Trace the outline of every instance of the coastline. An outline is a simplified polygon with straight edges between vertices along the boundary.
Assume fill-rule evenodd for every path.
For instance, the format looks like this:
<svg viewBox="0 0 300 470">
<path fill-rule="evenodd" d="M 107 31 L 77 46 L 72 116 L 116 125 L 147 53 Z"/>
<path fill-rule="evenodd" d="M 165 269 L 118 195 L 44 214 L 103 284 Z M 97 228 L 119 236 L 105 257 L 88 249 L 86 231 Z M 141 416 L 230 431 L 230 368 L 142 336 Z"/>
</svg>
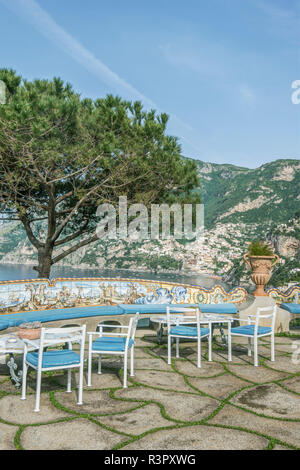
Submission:
<svg viewBox="0 0 300 470">
<path fill-rule="evenodd" d="M 138 269 L 132 270 L 124 269 L 116 269 L 86 268 L 82 266 L 61 266 L 57 265 L 52 267 L 51 279 L 59 277 L 93 277 L 124 278 L 141 279 L 157 281 L 172 281 L 180 283 L 199 285 L 209 288 L 217 283 L 224 286 L 229 284 L 223 282 L 221 277 L 209 274 L 196 272 L 162 271 L 156 272 Z M 9 280 L 38 279 L 37 273 L 32 268 L 33 264 L 13 263 L 0 263 L 0 280 L 4 281 Z"/>
</svg>

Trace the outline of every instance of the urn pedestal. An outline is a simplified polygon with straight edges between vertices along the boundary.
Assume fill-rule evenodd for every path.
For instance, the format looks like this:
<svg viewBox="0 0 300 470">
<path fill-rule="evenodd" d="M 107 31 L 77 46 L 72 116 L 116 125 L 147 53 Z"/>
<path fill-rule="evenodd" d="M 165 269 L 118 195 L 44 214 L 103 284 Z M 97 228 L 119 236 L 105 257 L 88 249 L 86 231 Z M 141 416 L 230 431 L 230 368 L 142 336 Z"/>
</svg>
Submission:
<svg viewBox="0 0 300 470">
<path fill-rule="evenodd" d="M 267 295 L 264 290 L 264 286 L 269 282 L 271 275 L 271 269 L 279 260 L 278 255 L 270 256 L 251 256 L 246 253 L 243 257 L 245 262 L 249 268 L 252 272 L 251 277 L 252 281 L 256 284 L 256 289 L 254 293 L 255 296 L 265 296 Z"/>
</svg>

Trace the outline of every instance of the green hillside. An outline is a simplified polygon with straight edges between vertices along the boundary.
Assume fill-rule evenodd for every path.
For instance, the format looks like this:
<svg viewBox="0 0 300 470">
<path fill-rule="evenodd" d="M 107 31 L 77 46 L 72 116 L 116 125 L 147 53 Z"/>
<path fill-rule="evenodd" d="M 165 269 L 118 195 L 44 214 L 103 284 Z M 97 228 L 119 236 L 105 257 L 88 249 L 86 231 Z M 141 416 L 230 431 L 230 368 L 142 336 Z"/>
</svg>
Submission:
<svg viewBox="0 0 300 470">
<path fill-rule="evenodd" d="M 300 180 L 300 160 L 277 160 L 256 169 L 250 169 L 228 165 L 211 164 L 199 161 L 198 166 L 202 185 L 200 190 L 205 204 L 206 220 L 207 229 L 214 226 L 217 221 L 236 223 L 257 223 L 268 226 L 274 222 L 283 223 L 292 218 L 299 208 Z M 247 210 L 229 212 L 244 202 L 260 206 Z"/>
</svg>

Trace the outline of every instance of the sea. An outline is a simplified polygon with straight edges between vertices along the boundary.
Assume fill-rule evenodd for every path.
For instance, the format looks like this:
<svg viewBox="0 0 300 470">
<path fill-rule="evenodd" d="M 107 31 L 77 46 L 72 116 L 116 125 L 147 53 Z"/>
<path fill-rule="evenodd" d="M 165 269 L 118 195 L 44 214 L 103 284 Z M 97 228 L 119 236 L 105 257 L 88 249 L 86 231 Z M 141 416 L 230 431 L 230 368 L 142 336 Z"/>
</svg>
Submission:
<svg viewBox="0 0 300 470">
<path fill-rule="evenodd" d="M 156 273 L 125 270 L 111 270 L 89 269 L 83 269 L 66 266 L 53 266 L 51 270 L 51 279 L 60 277 L 67 278 L 97 277 L 118 278 L 130 278 L 147 280 L 166 281 L 180 283 L 184 284 L 199 285 L 203 287 L 210 288 L 216 284 L 225 285 L 219 280 L 204 274 L 191 274 L 165 273 Z M 31 265 L 17 264 L 0 264 L 0 281 L 16 280 L 35 279 L 38 277 L 36 272 Z"/>
</svg>

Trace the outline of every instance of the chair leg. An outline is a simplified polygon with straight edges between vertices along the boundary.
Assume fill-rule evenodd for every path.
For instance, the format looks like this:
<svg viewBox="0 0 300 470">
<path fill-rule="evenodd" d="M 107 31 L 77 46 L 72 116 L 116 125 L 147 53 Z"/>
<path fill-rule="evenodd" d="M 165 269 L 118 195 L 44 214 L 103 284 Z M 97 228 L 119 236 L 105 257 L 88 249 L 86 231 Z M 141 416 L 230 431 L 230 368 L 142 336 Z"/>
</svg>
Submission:
<svg viewBox="0 0 300 470">
<path fill-rule="evenodd" d="M 210 322 L 209 326 L 209 330 L 208 345 L 208 358 L 209 362 L 212 362 L 212 327 Z"/>
<path fill-rule="evenodd" d="M 23 364 L 22 382 L 22 394 L 21 399 L 24 400 L 26 399 L 26 391 L 27 373 L 28 367 L 25 361 L 25 357 L 24 359 Z"/>
<path fill-rule="evenodd" d="M 274 362 L 275 360 L 275 343 L 274 334 L 272 334 L 271 337 L 271 362 Z"/>
<path fill-rule="evenodd" d="M 127 388 L 127 361 L 128 363 L 127 351 L 124 355 L 124 375 L 123 384 L 123 388 Z"/>
<path fill-rule="evenodd" d="M 251 339 L 252 338 L 248 337 L 248 357 L 251 357 Z"/>
<path fill-rule="evenodd" d="M 82 364 L 79 369 L 79 376 L 78 393 L 78 400 L 77 404 L 80 405 L 84 404 L 83 403 L 82 401 L 83 387 L 83 364 Z"/>
<path fill-rule="evenodd" d="M 179 338 L 176 338 L 176 358 L 179 358 Z"/>
<path fill-rule="evenodd" d="M 87 386 L 90 387 L 91 387 L 92 383 L 91 384 L 91 379 L 92 363 L 92 354 L 90 350 L 89 349 L 88 356 L 88 377 Z"/>
<path fill-rule="evenodd" d="M 67 393 L 71 393 L 71 369 L 68 369 L 67 372 Z"/>
<path fill-rule="evenodd" d="M 168 364 L 171 365 L 171 337 L 172 336 L 168 335 Z"/>
<path fill-rule="evenodd" d="M 133 377 L 134 375 L 134 347 L 133 345 L 131 349 L 130 364 L 130 376 Z"/>
<path fill-rule="evenodd" d="M 254 337 L 254 366 L 258 367 L 258 344 L 257 337 Z"/>
<path fill-rule="evenodd" d="M 228 344 L 228 361 L 231 362 L 232 362 L 232 346 L 231 329 L 231 324 L 232 323 L 228 322 L 228 340 L 227 338 Z"/>
<path fill-rule="evenodd" d="M 36 390 L 36 399 L 34 412 L 39 412 L 40 410 L 40 402 L 41 384 L 41 377 L 42 373 L 41 370 L 38 370 L 37 373 Z"/>
<path fill-rule="evenodd" d="M 99 375 L 102 374 L 101 363 L 102 357 L 100 353 L 98 356 L 98 373 Z"/>
<path fill-rule="evenodd" d="M 200 368 L 201 368 L 201 339 L 198 338 L 197 343 L 197 367 Z"/>
</svg>

